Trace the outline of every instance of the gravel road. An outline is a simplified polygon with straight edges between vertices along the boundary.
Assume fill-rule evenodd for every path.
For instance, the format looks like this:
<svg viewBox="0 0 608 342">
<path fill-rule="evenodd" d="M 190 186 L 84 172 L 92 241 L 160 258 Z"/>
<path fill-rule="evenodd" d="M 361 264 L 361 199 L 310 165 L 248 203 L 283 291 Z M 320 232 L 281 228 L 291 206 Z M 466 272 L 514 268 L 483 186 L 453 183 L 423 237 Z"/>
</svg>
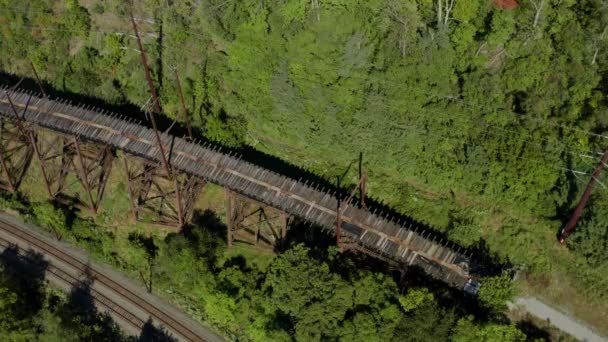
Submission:
<svg viewBox="0 0 608 342">
<path fill-rule="evenodd" d="M 509 303 L 509 308 L 514 308 L 518 307 L 543 320 L 547 321 L 554 326 L 576 338 L 582 341 L 595 342 L 604 342 L 608 341 L 607 339 L 599 335 L 575 319 L 547 305 L 536 298 L 526 297 L 520 297 L 515 300 L 515 304 Z"/>
</svg>

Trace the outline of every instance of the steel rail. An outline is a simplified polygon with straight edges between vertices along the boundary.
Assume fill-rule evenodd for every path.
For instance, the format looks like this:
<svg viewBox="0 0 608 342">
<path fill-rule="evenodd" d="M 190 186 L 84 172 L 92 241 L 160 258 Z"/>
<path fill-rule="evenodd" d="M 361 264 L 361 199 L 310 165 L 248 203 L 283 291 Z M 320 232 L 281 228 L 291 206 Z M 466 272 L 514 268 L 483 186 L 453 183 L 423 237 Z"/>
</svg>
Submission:
<svg viewBox="0 0 608 342">
<path fill-rule="evenodd" d="M 0 229 L 4 230 L 50 255 L 83 272 L 89 269 L 96 280 L 100 283 L 113 290 L 127 300 L 137 307 L 148 313 L 159 322 L 191 341 L 206 341 L 200 336 L 185 325 L 166 314 L 160 309 L 141 296 L 97 270 L 92 269 L 86 264 L 74 257 L 58 249 L 35 235 L 7 220 L 0 218 Z"/>
<path fill-rule="evenodd" d="M 134 315 L 114 301 L 99 291 L 90 287 L 91 295 L 95 300 L 97 302 L 108 310 L 113 312 L 135 328 L 140 329 L 144 326 L 145 322 Z M 77 286 L 83 283 L 83 281 L 60 268 L 55 266 L 50 262 L 45 271 L 49 273 L 71 286 Z M 11 247 L 14 243 L 0 236 L 0 247 L 6 249 Z M 20 253 L 18 255 L 23 258 L 27 258 L 27 256 Z"/>
</svg>

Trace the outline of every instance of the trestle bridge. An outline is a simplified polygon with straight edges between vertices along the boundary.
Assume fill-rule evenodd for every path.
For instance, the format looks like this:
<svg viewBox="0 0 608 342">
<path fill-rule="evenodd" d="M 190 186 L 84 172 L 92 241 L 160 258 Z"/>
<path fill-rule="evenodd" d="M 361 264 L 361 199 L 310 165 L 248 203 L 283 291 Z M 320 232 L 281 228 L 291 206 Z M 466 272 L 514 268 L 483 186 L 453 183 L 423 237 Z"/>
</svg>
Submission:
<svg viewBox="0 0 608 342">
<path fill-rule="evenodd" d="M 234 233 L 244 226 L 243 202 L 249 202 L 278 211 L 286 221 L 293 217 L 315 224 L 335 234 L 338 229 L 343 242 L 343 248 L 350 248 L 403 267 L 410 265 L 417 266 L 435 278 L 462 289 L 470 278 L 471 257 L 449 242 L 436 238 L 428 231 L 412 223 L 403 223 L 367 208 L 341 192 L 320 190 L 304 182 L 277 173 L 242 159 L 237 154 L 222 152 L 220 147 L 207 143 L 201 144 L 147 127 L 132 119 L 103 110 L 36 93 L 4 87 L 0 92 L 0 160 L 2 171 L 0 185 L 6 190 L 15 192 L 29 167 L 39 167 L 50 199 L 60 199 L 69 185 L 68 179 L 75 179 L 83 189 L 79 201 L 95 212 L 99 207 L 112 167 L 123 167 L 127 176 L 126 182 L 134 217 L 141 218 L 146 212 L 155 215 L 155 222 L 183 226 L 191 218 L 195 201 L 207 181 L 226 188 L 227 240 L 230 245 Z M 276 233 L 278 242 L 285 235 L 285 227 Z M 116 162 L 118 153 L 122 156 L 120 163 Z"/>
</svg>

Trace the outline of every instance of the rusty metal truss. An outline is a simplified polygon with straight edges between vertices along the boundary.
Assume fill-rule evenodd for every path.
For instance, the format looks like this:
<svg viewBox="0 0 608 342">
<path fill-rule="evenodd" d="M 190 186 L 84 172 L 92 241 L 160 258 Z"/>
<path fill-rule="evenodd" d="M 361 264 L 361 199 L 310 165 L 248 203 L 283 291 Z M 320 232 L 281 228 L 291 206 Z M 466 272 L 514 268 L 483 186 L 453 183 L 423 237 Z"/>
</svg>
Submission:
<svg viewBox="0 0 608 342">
<path fill-rule="evenodd" d="M 34 150 L 35 163 L 42 169 L 38 174 L 45 183 L 50 198 L 55 199 L 62 194 L 74 193 L 94 209 L 98 207 L 110 170 L 109 153 L 103 146 L 109 144 L 126 156 L 125 165 L 132 208 L 135 217 L 148 219 L 150 212 L 155 222 L 183 225 L 192 213 L 192 208 L 205 179 L 229 190 L 227 194 L 228 243 L 249 233 L 254 243 L 265 244 L 285 241 L 288 219 L 287 213 L 302 221 L 317 225 L 338 237 L 337 245 L 344 249 L 365 253 L 388 262 L 393 261 L 403 265 L 421 267 L 428 275 L 462 289 L 471 277 L 470 271 L 478 268 L 478 263 L 471 259 L 473 254 L 448 241 L 436 240 L 433 234 L 422 226 L 374 206 L 366 209 L 365 196 L 367 175 L 363 169 L 360 153 L 359 182 L 349 195 L 335 189 L 328 189 L 314 182 L 296 180 L 242 159 L 231 152 L 227 153 L 217 145 L 179 138 L 159 131 L 152 121 L 152 129 L 123 116 L 82 105 L 74 105 L 64 101 L 0 86 L 0 114 L 14 126 L 6 126 L 0 136 L 3 144 L 2 171 L 6 174 L 12 170 L 25 168 L 16 153 L 21 150 L 15 145 L 23 144 L 24 138 L 17 139 L 17 128 L 22 137 L 27 137 Z M 12 182 L 17 187 L 20 171 L 4 182 L 7 187 Z M 102 146 L 91 152 L 84 146 L 87 141 Z M 171 166 L 162 159 L 166 156 L 163 150 L 170 151 Z M 156 106 L 159 98 L 153 96 L 152 103 Z M 243 201 L 239 196 L 252 199 Z M 183 174 L 185 169 L 191 176 Z M 358 191 L 358 200 L 354 197 Z"/>
<path fill-rule="evenodd" d="M 77 137 L 69 137 L 59 134 L 42 133 L 35 136 L 35 146 L 36 155 L 40 164 L 49 199 L 58 200 L 67 195 L 78 200 L 78 202 L 94 212 L 98 210 L 103 196 L 114 158 L 114 151 L 108 146 L 82 141 Z M 74 175 L 75 182 L 80 185 L 79 191 L 69 191 L 68 177 Z"/>
<path fill-rule="evenodd" d="M 29 137 L 11 120 L 2 119 L 0 122 L 0 164 L 1 168 L 0 181 L 0 187 L 13 193 L 17 192 L 20 185 L 31 162 L 34 153 L 34 149 L 29 142 Z"/>
<path fill-rule="evenodd" d="M 228 247 L 231 247 L 235 240 L 261 247 L 276 250 L 284 247 L 285 239 L 288 228 L 292 222 L 292 217 L 281 211 L 226 189 L 225 194 L 226 207 L 227 239 Z"/>
<path fill-rule="evenodd" d="M 71 157 L 63 153 L 66 152 L 65 146 L 69 143 L 68 138 L 60 134 L 43 134 L 35 135 L 34 143 L 34 147 L 48 195 L 51 200 L 55 200 L 62 193 L 65 188 L 67 175 L 69 170 L 67 159 Z"/>
<path fill-rule="evenodd" d="M 78 138 L 72 138 L 72 144 L 67 144 L 68 155 L 77 157 L 68 160 L 71 168 L 85 191 L 89 208 L 94 212 L 97 212 L 102 199 L 111 170 L 115 153 L 109 146 L 81 142 Z"/>
<path fill-rule="evenodd" d="M 158 224 L 181 227 L 191 219 L 196 200 L 206 184 L 203 179 L 174 171 L 169 176 L 162 164 L 156 164 L 131 155 L 124 154 L 122 159 L 126 175 L 131 206 L 134 219 L 140 221 L 149 221 Z"/>
</svg>

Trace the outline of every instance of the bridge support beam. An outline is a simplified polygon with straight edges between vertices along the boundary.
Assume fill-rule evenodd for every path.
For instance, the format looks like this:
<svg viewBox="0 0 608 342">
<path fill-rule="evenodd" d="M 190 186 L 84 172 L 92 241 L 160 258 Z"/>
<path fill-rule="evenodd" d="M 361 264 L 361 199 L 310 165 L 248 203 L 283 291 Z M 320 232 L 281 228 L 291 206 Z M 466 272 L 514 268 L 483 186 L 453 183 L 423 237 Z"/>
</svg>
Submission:
<svg viewBox="0 0 608 342">
<path fill-rule="evenodd" d="M 109 176 L 114 158 L 114 152 L 110 147 L 82 141 L 77 137 L 67 137 L 60 134 L 40 131 L 33 139 L 35 144 L 34 148 L 36 152 L 50 200 L 76 200 L 78 204 L 83 206 L 95 213 L 99 208 Z M 72 175 L 77 183 L 81 185 L 81 189 L 69 189 L 67 183 Z"/>
<path fill-rule="evenodd" d="M 102 146 L 94 144 L 83 143 L 77 138 L 72 138 L 72 144 L 67 146 L 75 151 L 76 158 L 68 159 L 71 165 L 72 170 L 76 171 L 75 174 L 86 193 L 88 202 L 88 207 L 96 214 L 104 193 L 106 184 L 110 174 L 114 158 L 114 151 L 108 146 Z M 74 156 L 74 153 L 69 154 Z"/>
<path fill-rule="evenodd" d="M 33 146 L 29 143 L 29 137 L 25 135 L 19 127 L 9 120 L 2 119 L 0 122 L 0 164 L 1 168 L 0 181 L 0 187 L 13 193 L 17 192 L 20 185 L 31 162 L 34 152 Z"/>
<path fill-rule="evenodd" d="M 227 234 L 227 245 L 229 249 L 236 240 L 262 248 L 275 250 L 284 248 L 288 228 L 292 221 L 289 215 L 279 210 L 267 206 L 261 203 L 226 189 L 225 192 L 225 199 Z"/>
<path fill-rule="evenodd" d="M 56 200 L 63 191 L 65 186 L 67 176 L 70 168 L 68 160 L 74 157 L 68 154 L 70 150 L 66 147 L 69 143 L 68 139 L 60 134 L 51 134 L 43 132 L 37 132 L 41 134 L 32 134 L 32 139 L 41 171 L 47 190 L 48 196 L 50 200 Z"/>
<path fill-rule="evenodd" d="M 163 166 L 123 153 L 123 164 L 127 178 L 127 183 L 130 201 L 134 219 L 140 221 L 150 221 L 157 224 L 178 227 L 184 226 L 191 218 L 196 200 L 206 183 L 203 179 L 174 171 L 169 176 Z"/>
</svg>

